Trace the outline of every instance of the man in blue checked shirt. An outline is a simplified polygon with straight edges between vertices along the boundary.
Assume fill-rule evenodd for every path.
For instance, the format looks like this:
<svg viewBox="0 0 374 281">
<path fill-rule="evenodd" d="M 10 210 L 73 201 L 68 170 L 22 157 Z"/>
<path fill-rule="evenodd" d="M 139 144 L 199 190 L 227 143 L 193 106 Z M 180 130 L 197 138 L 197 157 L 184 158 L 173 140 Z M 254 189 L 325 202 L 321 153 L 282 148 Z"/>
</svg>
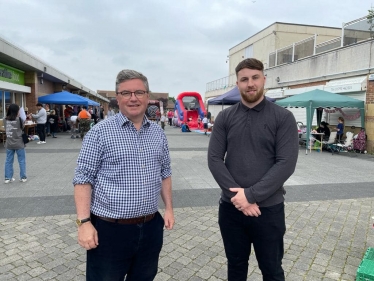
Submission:
<svg viewBox="0 0 374 281">
<path fill-rule="evenodd" d="M 120 112 L 113 117 L 98 123 L 85 136 L 77 162 L 73 183 L 75 187 L 74 193 L 77 211 L 78 241 L 81 246 L 87 250 L 87 258 L 86 279 L 91 281 L 114 280 L 140 281 L 153 280 L 157 272 L 159 255 L 163 242 L 163 228 L 172 229 L 174 224 L 174 218 L 172 202 L 171 166 L 167 139 L 161 127 L 154 123 L 149 121 L 145 115 L 149 98 L 149 87 L 147 78 L 141 73 L 131 70 L 123 70 L 118 75 L 116 81 L 116 93 Z M 160 193 L 165 205 L 164 219 L 158 211 L 158 200 Z"/>
</svg>

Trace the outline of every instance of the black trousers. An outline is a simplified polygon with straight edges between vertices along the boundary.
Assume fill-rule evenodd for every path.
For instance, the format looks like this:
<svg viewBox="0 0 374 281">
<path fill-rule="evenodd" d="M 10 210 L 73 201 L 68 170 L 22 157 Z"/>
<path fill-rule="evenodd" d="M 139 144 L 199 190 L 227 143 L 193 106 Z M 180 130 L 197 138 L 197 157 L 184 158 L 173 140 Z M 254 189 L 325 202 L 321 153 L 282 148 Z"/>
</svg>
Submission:
<svg viewBox="0 0 374 281">
<path fill-rule="evenodd" d="M 45 130 L 45 124 L 37 124 L 36 128 L 37 130 L 37 134 L 39 135 L 40 141 L 45 141 L 45 135 L 46 137 Z"/>
<path fill-rule="evenodd" d="M 251 250 L 251 243 L 253 245 L 259 267 L 262 273 L 264 281 L 285 281 L 284 271 L 282 267 L 282 261 L 284 253 L 284 246 L 283 239 L 286 228 L 285 223 L 284 202 L 270 207 L 260 207 L 261 215 L 258 217 L 245 216 L 241 211 L 237 210 L 233 204 L 225 202 L 221 200 L 219 208 L 219 224 L 228 263 L 228 281 L 243 281 L 247 280 L 248 270 L 248 263 Z"/>
<path fill-rule="evenodd" d="M 149 222 L 131 225 L 108 222 L 100 219 L 95 216 L 91 218 L 93 224 L 98 232 L 99 244 L 96 249 L 87 250 L 87 268 L 86 281 L 124 281 L 153 281 L 157 273 L 159 256 L 163 242 L 163 234 L 164 220 L 158 211 L 154 218 Z"/>
</svg>

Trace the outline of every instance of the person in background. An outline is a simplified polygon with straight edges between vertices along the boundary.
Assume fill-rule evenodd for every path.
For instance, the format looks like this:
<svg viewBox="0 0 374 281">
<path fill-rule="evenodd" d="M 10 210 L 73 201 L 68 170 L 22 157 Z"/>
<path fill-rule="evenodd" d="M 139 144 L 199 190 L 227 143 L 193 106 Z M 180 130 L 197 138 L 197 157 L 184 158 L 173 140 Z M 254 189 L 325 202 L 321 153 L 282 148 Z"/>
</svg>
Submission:
<svg viewBox="0 0 374 281">
<path fill-rule="evenodd" d="M 166 113 L 164 113 L 161 117 L 160 121 L 161 125 L 161 127 L 164 131 L 165 129 L 165 124 L 168 120 L 167 116 L 166 118 Z"/>
<path fill-rule="evenodd" d="M 321 133 L 325 134 L 323 136 L 323 140 L 328 140 L 330 136 L 331 133 L 329 128 L 328 126 L 329 124 L 324 121 L 323 120 L 320 124 L 320 126 L 316 129 L 317 133 Z M 318 140 L 320 140 L 320 136 L 316 135 L 313 136 Z"/>
<path fill-rule="evenodd" d="M 157 273 L 159 256 L 163 242 L 163 228 L 172 229 L 174 224 L 174 216 L 172 202 L 171 164 L 167 139 L 163 130 L 156 124 L 148 119 L 145 114 L 149 101 L 149 86 L 147 78 L 142 74 L 133 70 L 123 70 L 117 75 L 116 84 L 116 96 L 120 112 L 113 117 L 102 121 L 92 127 L 85 137 L 82 146 L 78 159 L 73 182 L 77 214 L 78 236 L 79 244 L 87 250 L 86 281 L 117 280 L 138 280 L 153 280 Z M 164 219 L 158 211 L 160 193 L 165 204 Z"/>
<path fill-rule="evenodd" d="M 185 122 L 181 127 L 181 131 L 184 132 L 191 132 L 191 131 L 188 125 L 187 126 L 187 122 Z"/>
<path fill-rule="evenodd" d="M 72 115 L 74 111 L 73 110 L 69 105 L 66 105 L 66 109 L 65 107 L 64 113 L 66 125 L 67 132 L 70 132 L 71 131 L 70 122 L 70 118 Z"/>
<path fill-rule="evenodd" d="M 48 122 L 46 122 L 46 136 L 51 136 L 50 131 L 51 133 L 50 127 L 50 123 Z M 47 105 L 46 103 L 45 108 L 47 116 L 47 121 L 50 114 L 51 111 L 48 103 Z"/>
<path fill-rule="evenodd" d="M 286 180 L 294 173 L 299 152 L 298 135 L 296 121 L 291 112 L 267 100 L 264 96 L 264 85 L 266 80 L 263 63 L 255 58 L 248 58 L 239 63 L 236 68 L 237 86 L 241 96 L 240 102 L 220 112 L 216 118 L 208 149 L 208 166 L 213 176 L 222 190 L 220 199 L 218 221 L 228 263 L 228 281 L 242 281 L 247 280 L 248 266 L 252 243 L 264 281 L 284 281 L 285 277 L 282 262 L 284 251 L 284 235 L 286 230 L 284 200 L 285 191 L 283 186 Z"/>
<path fill-rule="evenodd" d="M 51 124 L 50 125 L 50 132 L 52 133 L 52 137 L 54 138 L 58 138 L 55 135 L 58 129 L 58 118 L 55 112 L 55 110 L 51 110 L 50 113 L 51 114 L 47 117 L 48 119 L 47 123 Z"/>
<path fill-rule="evenodd" d="M 206 114 L 205 114 L 203 119 L 202 122 L 203 122 L 204 134 L 207 135 L 208 126 L 208 122 L 209 122 Z"/>
<path fill-rule="evenodd" d="M 78 128 L 78 124 L 77 120 L 78 116 L 77 115 L 73 115 L 70 117 L 70 121 L 69 121 L 71 129 L 71 137 L 72 139 L 79 138 L 78 131 L 79 131 Z"/>
<path fill-rule="evenodd" d="M 26 120 L 24 121 L 32 121 L 32 117 L 30 115 L 28 111 L 28 107 L 25 107 L 24 109 L 26 117 Z"/>
<path fill-rule="evenodd" d="M 168 119 L 170 127 L 171 125 L 172 127 L 172 119 L 174 114 L 173 113 L 170 109 L 167 114 Z"/>
<path fill-rule="evenodd" d="M 81 139 L 83 140 L 84 137 L 90 129 L 91 121 L 91 114 L 87 111 L 87 107 L 85 106 L 83 106 L 83 110 L 79 113 L 78 118 Z"/>
<path fill-rule="evenodd" d="M 158 108 L 155 113 L 156 123 L 157 125 L 160 120 L 161 116 L 160 110 Z"/>
<path fill-rule="evenodd" d="M 6 116 L 3 120 L 7 138 L 5 144 L 6 153 L 5 168 L 5 178 L 4 182 L 5 184 L 13 182 L 15 180 L 13 177 L 14 172 L 13 167 L 14 159 L 14 155 L 17 154 L 20 172 L 20 182 L 27 182 L 26 167 L 26 158 L 25 145 L 22 136 L 24 125 L 21 118 L 19 116 L 19 106 L 16 104 L 10 104 L 7 110 Z"/>
<path fill-rule="evenodd" d="M 199 130 L 201 127 L 201 120 L 202 122 L 200 115 L 199 115 L 197 119 L 197 124 Z"/>
<path fill-rule="evenodd" d="M 102 105 L 100 105 L 100 119 L 103 120 L 104 120 L 104 109 Z"/>
<path fill-rule="evenodd" d="M 97 116 L 95 112 L 96 112 L 96 108 L 95 110 L 91 107 L 93 106 L 91 106 L 88 111 L 90 113 L 91 117 L 92 120 L 93 118 L 94 124 L 97 124 Z"/>
<path fill-rule="evenodd" d="M 114 116 L 115 114 L 114 110 L 110 107 L 109 108 L 109 109 L 107 113 L 107 118 Z"/>
<path fill-rule="evenodd" d="M 39 144 L 44 144 L 46 143 L 45 138 L 46 137 L 45 130 L 45 125 L 47 121 L 47 116 L 46 111 L 41 103 L 37 103 L 36 105 L 38 109 L 38 112 L 35 114 L 30 114 L 31 117 L 35 119 L 36 119 L 37 126 L 36 127 L 38 135 L 40 140 L 36 143 Z"/>
<path fill-rule="evenodd" d="M 337 134 L 337 138 L 336 136 L 337 142 L 341 142 L 343 138 L 344 130 L 344 119 L 343 117 L 339 117 L 338 120 L 338 124 L 336 128 Z"/>
</svg>

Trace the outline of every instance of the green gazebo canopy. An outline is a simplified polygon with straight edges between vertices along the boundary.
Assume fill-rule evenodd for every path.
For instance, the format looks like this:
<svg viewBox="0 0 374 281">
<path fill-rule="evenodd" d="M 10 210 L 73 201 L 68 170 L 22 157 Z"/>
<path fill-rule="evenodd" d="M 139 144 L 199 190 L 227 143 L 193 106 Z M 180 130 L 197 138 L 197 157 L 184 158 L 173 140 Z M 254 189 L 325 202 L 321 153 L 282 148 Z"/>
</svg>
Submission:
<svg viewBox="0 0 374 281">
<path fill-rule="evenodd" d="M 277 100 L 275 103 L 283 107 L 305 107 L 307 116 L 307 143 L 309 143 L 310 134 L 311 130 L 311 124 L 313 119 L 314 111 L 319 108 L 326 108 L 330 107 L 341 108 L 347 107 L 352 108 L 357 108 L 360 110 L 361 120 L 361 127 L 365 127 L 365 113 L 364 109 L 365 103 L 362 101 L 342 95 L 316 89 L 311 91 L 300 94 L 295 95 L 281 100 Z M 321 121 L 321 116 L 317 115 L 317 120 L 319 126 Z"/>
</svg>

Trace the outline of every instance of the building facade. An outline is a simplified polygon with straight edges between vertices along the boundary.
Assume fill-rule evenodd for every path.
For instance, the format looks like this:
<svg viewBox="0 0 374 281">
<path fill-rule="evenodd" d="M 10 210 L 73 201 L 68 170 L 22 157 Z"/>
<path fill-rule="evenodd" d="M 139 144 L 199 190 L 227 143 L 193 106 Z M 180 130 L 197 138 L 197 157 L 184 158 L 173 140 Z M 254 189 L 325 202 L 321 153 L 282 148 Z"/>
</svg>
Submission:
<svg viewBox="0 0 374 281">
<path fill-rule="evenodd" d="M 326 31 L 323 37 L 317 32 L 314 36 L 291 43 L 285 39 L 287 46 L 280 46 L 274 51 L 270 50 L 267 56 L 263 53 L 255 53 L 255 47 L 248 57 L 254 57 L 259 59 L 264 63 L 266 79 L 266 95 L 276 99 L 284 98 L 312 90 L 319 89 L 365 101 L 365 127 L 368 138 L 367 147 L 369 152 L 374 152 L 374 49 L 372 35 L 365 17 L 344 24 L 340 30 L 333 28 L 329 31 L 322 29 L 318 31 L 318 26 L 315 30 L 319 32 Z M 337 124 L 337 120 L 339 116 L 345 117 L 345 128 L 356 133 L 361 127 L 359 110 L 354 108 L 343 108 L 342 111 L 331 109 L 324 109 L 323 119 L 333 126 Z M 221 94 L 226 92 L 235 86 L 235 66 L 247 56 L 245 55 L 241 58 L 235 57 L 234 63 L 230 65 L 229 75 L 226 80 L 230 82 L 230 75 L 233 81 L 228 88 L 208 91 L 204 96 L 209 97 L 216 96 L 217 92 Z M 296 120 L 305 123 L 306 119 L 306 113 L 304 108 L 289 108 L 295 116 Z M 243 53 L 248 46 L 244 42 L 230 49 L 230 54 Z M 265 34 L 270 35 L 272 25 L 252 37 L 257 37 L 266 38 Z M 334 38 L 329 38 L 335 31 L 338 36 Z M 309 27 L 300 26 L 302 31 Z M 280 36 L 281 32 L 276 30 L 276 34 Z M 256 40 L 246 39 L 249 43 Z M 207 84 L 207 89 L 211 86 L 211 82 Z M 316 125 L 315 118 L 312 125 Z M 316 40 L 321 38 L 327 41 Z"/>
<path fill-rule="evenodd" d="M 9 104 L 15 103 L 20 106 L 27 107 L 29 112 L 33 112 L 37 111 L 36 104 L 38 101 L 38 97 L 62 91 L 66 91 L 81 95 L 102 104 L 110 102 L 107 98 L 98 95 L 95 91 L 91 90 L 79 82 L 31 54 L 6 40 L 0 37 L 0 119 L 6 115 L 6 109 Z"/>
<path fill-rule="evenodd" d="M 229 68 L 228 76 L 207 83 L 205 95 L 205 100 L 216 97 L 226 92 L 234 87 L 236 82 L 235 68 L 239 62 L 246 58 L 254 57 L 260 60 L 264 63 L 265 69 L 275 66 L 275 59 L 277 64 L 281 64 L 286 61 L 289 62 L 292 52 L 289 51 L 290 47 L 296 44 L 296 56 L 301 58 L 313 54 L 313 47 L 317 44 L 336 38 L 342 34 L 340 28 L 305 25 L 301 25 L 286 23 L 276 22 L 262 30 L 230 49 L 227 61 Z M 273 55 L 278 49 L 277 56 Z"/>
</svg>

